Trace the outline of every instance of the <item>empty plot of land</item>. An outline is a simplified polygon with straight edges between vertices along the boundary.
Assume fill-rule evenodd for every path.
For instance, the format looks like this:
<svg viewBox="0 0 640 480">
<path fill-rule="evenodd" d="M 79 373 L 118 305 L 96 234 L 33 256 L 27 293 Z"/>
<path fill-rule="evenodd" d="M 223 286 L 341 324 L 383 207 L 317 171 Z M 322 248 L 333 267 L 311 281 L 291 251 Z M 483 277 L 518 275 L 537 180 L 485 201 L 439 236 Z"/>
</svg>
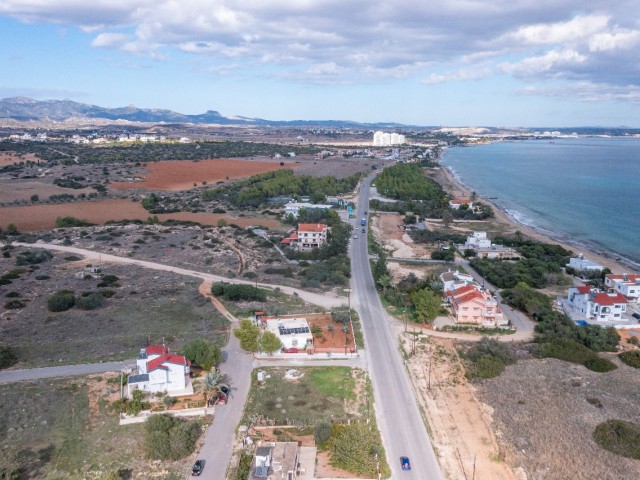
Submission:
<svg viewBox="0 0 640 480">
<path fill-rule="evenodd" d="M 147 164 L 148 174 L 144 175 L 142 180 L 138 182 L 124 182 L 112 183 L 110 187 L 117 190 L 134 189 L 169 191 L 177 191 L 190 189 L 196 186 L 202 186 L 204 181 L 209 184 L 231 179 L 237 179 L 284 168 L 277 161 L 255 161 L 228 159 L 211 159 L 198 161 L 166 161 Z M 286 168 L 294 167 L 294 165 L 288 164 Z"/>
<path fill-rule="evenodd" d="M 98 265 L 99 273 L 87 268 L 84 261 L 65 261 L 63 254 L 56 254 L 53 259 L 31 266 L 14 267 L 14 263 L 20 249 L 12 249 L 10 258 L 0 258 L 0 271 L 9 272 L 18 267 L 16 277 L 0 287 L 1 297 L 10 296 L 0 304 L 0 339 L 17 352 L 20 367 L 42 366 L 133 359 L 138 351 L 149 342 L 167 342 L 172 351 L 179 351 L 186 343 L 197 338 L 204 338 L 220 345 L 225 344 L 228 333 L 228 323 L 198 291 L 199 281 L 167 272 L 151 271 L 129 265 Z M 90 293 L 104 297 L 102 305 L 90 310 L 83 309 L 77 305 L 65 311 L 51 312 L 48 308 L 48 299 L 60 290 L 72 290 L 77 300 Z M 8 308 L 9 297 L 23 304 L 20 308 Z"/>
<path fill-rule="evenodd" d="M 617 361 L 619 369 L 605 373 L 595 373 L 581 366 L 554 359 L 522 360 L 510 366 L 497 378 L 483 381 L 478 389 L 482 400 L 492 407 L 502 455 L 511 466 L 524 468 L 529 479 L 559 480 L 564 479 L 583 479 L 614 480 L 640 478 L 640 462 L 618 456 L 599 447 L 591 436 L 597 424 L 609 419 L 617 419 L 634 422 L 640 417 L 640 376 L 636 370 Z"/>
<path fill-rule="evenodd" d="M 0 152 L 0 167 L 4 166 L 11 165 L 24 161 L 33 161 L 35 162 L 39 160 L 34 154 L 18 154 L 14 152 Z"/>
<path fill-rule="evenodd" d="M 0 203 L 5 203 L 15 201 L 29 201 L 33 195 L 37 195 L 40 199 L 45 200 L 53 195 L 70 194 L 76 195 L 83 194 L 87 195 L 96 191 L 90 188 L 72 190 L 48 183 L 42 181 L 32 180 L 0 179 Z"/>
</svg>

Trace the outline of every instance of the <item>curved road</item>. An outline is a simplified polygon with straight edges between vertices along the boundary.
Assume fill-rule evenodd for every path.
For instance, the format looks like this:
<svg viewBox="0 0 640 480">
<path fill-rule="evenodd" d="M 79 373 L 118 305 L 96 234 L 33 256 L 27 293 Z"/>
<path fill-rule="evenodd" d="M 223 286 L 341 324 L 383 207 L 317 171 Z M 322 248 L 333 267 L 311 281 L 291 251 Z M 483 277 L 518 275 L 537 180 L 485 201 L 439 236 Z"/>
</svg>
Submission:
<svg viewBox="0 0 640 480">
<path fill-rule="evenodd" d="M 378 296 L 371 273 L 366 235 L 357 239 L 353 239 L 350 250 L 352 266 L 351 288 L 355 306 L 360 316 L 365 339 L 370 375 L 374 389 L 376 417 L 392 472 L 392 478 L 442 480 L 443 477 L 409 379 L 399 350 L 398 341 L 389 325 L 389 320 Z M 359 193 L 356 224 L 360 230 L 360 220 L 368 209 L 369 191 L 372 175 L 363 182 Z M 409 456 L 412 466 L 412 471 L 401 471 L 399 456 Z"/>
</svg>

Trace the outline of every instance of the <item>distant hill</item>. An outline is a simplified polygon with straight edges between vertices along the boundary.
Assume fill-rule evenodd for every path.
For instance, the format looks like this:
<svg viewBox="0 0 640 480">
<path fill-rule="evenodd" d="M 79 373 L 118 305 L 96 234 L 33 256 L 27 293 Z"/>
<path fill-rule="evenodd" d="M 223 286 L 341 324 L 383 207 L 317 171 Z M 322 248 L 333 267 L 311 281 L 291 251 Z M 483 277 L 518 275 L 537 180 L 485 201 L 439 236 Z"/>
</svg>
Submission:
<svg viewBox="0 0 640 480">
<path fill-rule="evenodd" d="M 183 123 L 230 125 L 283 126 L 307 126 L 365 128 L 386 128 L 407 127 L 409 126 L 395 123 L 383 123 L 367 124 L 350 121 L 330 120 L 309 121 L 311 120 L 273 121 L 256 118 L 238 117 L 227 117 L 214 110 L 209 110 L 202 114 L 192 115 L 187 115 L 165 109 L 142 109 L 131 105 L 119 108 L 108 108 L 80 103 L 69 100 L 50 100 L 40 101 L 24 97 L 13 97 L 0 100 L 0 119 L 10 119 L 18 121 L 63 121 L 75 118 L 112 120 L 124 120 L 134 122 L 159 123 Z"/>
</svg>

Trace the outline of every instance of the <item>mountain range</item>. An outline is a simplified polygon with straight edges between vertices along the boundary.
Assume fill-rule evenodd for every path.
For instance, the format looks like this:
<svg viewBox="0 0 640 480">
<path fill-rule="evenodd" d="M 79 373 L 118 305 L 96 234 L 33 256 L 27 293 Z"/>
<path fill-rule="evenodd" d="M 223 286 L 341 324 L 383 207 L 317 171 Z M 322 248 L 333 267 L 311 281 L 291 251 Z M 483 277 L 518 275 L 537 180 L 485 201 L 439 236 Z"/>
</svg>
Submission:
<svg viewBox="0 0 640 480">
<path fill-rule="evenodd" d="M 397 123 L 376 123 L 372 124 L 335 120 L 325 120 L 313 121 L 309 120 L 275 121 L 256 118 L 238 117 L 230 117 L 224 116 L 217 111 L 209 110 L 202 114 L 190 115 L 183 114 L 166 109 L 150 109 L 138 108 L 133 105 L 117 108 L 108 108 L 76 102 L 68 99 L 40 101 L 25 97 L 12 97 L 0 99 L 0 119 L 9 119 L 17 121 L 49 121 L 62 122 L 72 119 L 96 119 L 117 121 L 122 120 L 134 122 L 157 123 L 179 123 L 260 126 L 312 126 L 362 128 L 385 128 L 408 127 Z"/>
</svg>

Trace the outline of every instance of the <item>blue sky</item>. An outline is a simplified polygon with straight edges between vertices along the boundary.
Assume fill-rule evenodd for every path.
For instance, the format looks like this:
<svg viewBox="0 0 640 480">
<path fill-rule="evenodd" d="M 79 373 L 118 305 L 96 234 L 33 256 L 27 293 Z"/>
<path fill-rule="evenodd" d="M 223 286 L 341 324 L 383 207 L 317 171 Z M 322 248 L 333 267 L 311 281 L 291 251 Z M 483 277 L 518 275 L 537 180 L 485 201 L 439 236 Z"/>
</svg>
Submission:
<svg viewBox="0 0 640 480">
<path fill-rule="evenodd" d="M 309 119 L 338 119 L 368 122 L 391 121 L 417 125 L 533 127 L 540 126 L 640 126 L 640 21 L 637 0 L 493 0 L 432 0 L 425 2 L 407 0 L 94 0 L 89 7 L 81 0 L 0 0 L 0 97 L 26 96 L 38 99 L 68 99 L 112 108 L 132 104 L 146 108 L 165 108 L 192 114 L 215 109 L 228 116 L 238 115 L 276 120 Z"/>
</svg>

